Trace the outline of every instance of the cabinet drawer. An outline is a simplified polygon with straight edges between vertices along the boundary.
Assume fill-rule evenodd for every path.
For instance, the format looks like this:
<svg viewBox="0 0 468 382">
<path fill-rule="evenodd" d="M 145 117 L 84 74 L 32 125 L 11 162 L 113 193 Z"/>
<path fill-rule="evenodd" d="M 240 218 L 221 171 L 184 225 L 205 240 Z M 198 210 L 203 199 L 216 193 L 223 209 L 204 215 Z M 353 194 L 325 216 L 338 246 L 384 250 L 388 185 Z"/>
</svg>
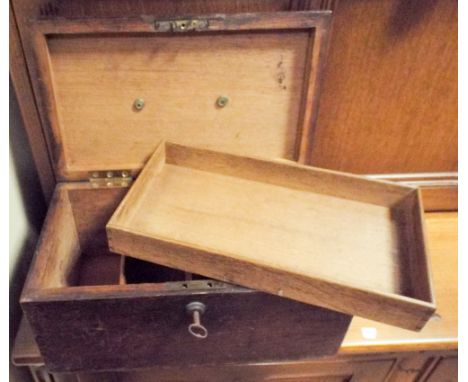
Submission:
<svg viewBox="0 0 468 382">
<path fill-rule="evenodd" d="M 109 252 L 105 232 L 105 225 L 128 188 L 122 187 L 96 188 L 83 184 L 68 184 L 57 187 L 21 301 L 47 366 L 51 371 L 105 370 L 148 367 L 153 365 L 226 363 L 233 362 L 259 362 L 306 358 L 336 353 L 350 322 L 350 316 L 237 286 L 207 279 L 181 271 L 136 260 L 131 260 Z M 197 338 L 189 332 L 188 327 L 195 318 L 186 311 L 187 305 L 194 302 L 203 303 L 206 309 L 199 319 L 208 332 L 206 338 Z"/>
</svg>

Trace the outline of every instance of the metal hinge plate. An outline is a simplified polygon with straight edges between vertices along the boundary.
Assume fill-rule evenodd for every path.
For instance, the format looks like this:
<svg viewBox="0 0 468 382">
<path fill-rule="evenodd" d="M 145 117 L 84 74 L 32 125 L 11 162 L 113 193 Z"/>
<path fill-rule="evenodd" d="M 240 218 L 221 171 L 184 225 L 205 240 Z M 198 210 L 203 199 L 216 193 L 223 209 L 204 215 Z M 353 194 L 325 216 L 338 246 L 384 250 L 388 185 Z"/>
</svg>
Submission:
<svg viewBox="0 0 468 382">
<path fill-rule="evenodd" d="M 93 187 L 102 187 L 104 186 L 109 187 L 127 187 L 132 183 L 133 179 L 130 170 L 107 170 L 105 171 L 93 171 L 89 173 L 89 180 Z"/>
</svg>

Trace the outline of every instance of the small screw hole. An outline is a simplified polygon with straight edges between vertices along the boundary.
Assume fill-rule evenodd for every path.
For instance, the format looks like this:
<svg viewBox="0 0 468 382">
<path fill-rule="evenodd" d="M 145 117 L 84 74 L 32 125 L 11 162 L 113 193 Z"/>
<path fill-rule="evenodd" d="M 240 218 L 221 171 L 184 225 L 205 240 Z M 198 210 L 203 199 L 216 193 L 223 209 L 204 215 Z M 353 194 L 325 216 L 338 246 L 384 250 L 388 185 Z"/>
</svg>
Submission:
<svg viewBox="0 0 468 382">
<path fill-rule="evenodd" d="M 209 282 L 207 283 L 208 287 L 211 287 L 209 288 L 213 287 L 213 283 L 212 282 Z"/>
<path fill-rule="evenodd" d="M 182 284 L 183 289 L 184 288 L 188 288 L 188 286 L 185 282 L 184 284 Z"/>
</svg>

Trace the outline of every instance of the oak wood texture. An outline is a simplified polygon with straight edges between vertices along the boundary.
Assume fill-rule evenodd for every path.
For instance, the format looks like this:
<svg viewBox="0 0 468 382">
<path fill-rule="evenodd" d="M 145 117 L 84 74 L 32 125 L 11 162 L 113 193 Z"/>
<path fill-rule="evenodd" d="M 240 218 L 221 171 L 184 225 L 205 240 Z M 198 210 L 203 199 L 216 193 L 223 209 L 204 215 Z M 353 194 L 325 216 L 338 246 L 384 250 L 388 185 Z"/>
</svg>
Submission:
<svg viewBox="0 0 468 382">
<path fill-rule="evenodd" d="M 339 2 L 333 17 L 333 33 L 323 81 L 318 119 L 310 155 L 311 165 L 354 173 L 396 173 L 457 171 L 458 82 L 457 77 L 457 24 L 458 2 L 454 0 L 443 1 L 429 0 L 399 1 L 348 0 Z"/>
<path fill-rule="evenodd" d="M 162 137 L 183 143 L 194 143 L 209 148 L 220 148 L 240 154 L 255 154 L 266 157 L 301 160 L 310 143 L 310 131 L 316 115 L 321 74 L 325 57 L 331 14 L 327 11 L 305 11 L 298 12 L 258 13 L 223 15 L 204 15 L 189 18 L 203 20 L 207 25 L 195 33 L 171 32 L 170 20 L 160 20 L 152 16 L 116 19 L 92 19 L 80 20 L 56 18 L 34 21 L 33 26 L 34 72 L 41 112 L 57 177 L 61 180 L 80 180 L 89 178 L 89 171 L 119 169 L 139 170 Z M 216 99 L 223 95 L 230 97 L 227 107 L 216 107 Z M 145 100 L 144 110 L 136 110 L 132 104 L 137 97 Z"/>
<path fill-rule="evenodd" d="M 349 315 L 216 281 L 150 264 L 133 264 L 108 251 L 104 227 L 128 189 L 121 187 L 96 188 L 85 183 L 66 183 L 57 187 L 21 299 L 21 304 L 47 366 L 53 372 L 127 369 L 163 365 L 282 361 L 335 354 L 352 319 Z M 184 308 L 191 301 L 200 301 L 208 307 L 202 319 L 209 332 L 208 339 L 201 340 L 191 336 L 187 330 L 192 318 L 187 316 Z M 141 267 L 152 272 L 141 272 Z M 261 306 L 261 318 L 257 312 Z"/>
<path fill-rule="evenodd" d="M 188 271 L 351 314 L 359 315 L 419 331 L 434 310 L 418 193 L 416 189 L 283 162 L 272 162 L 162 142 L 157 149 L 107 225 L 109 246 L 113 252 Z M 352 229 L 356 223 L 360 229 Z"/>
</svg>

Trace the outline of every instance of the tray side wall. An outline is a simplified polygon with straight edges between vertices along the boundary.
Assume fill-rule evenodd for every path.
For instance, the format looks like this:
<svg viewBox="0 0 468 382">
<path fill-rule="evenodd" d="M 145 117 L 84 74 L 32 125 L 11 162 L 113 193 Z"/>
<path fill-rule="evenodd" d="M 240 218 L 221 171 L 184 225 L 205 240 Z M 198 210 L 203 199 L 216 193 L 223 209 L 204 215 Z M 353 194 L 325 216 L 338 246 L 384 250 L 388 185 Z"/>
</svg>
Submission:
<svg viewBox="0 0 468 382">
<path fill-rule="evenodd" d="M 352 288 L 346 285 L 336 284 L 324 280 L 305 278 L 301 275 L 289 273 L 266 267 L 258 267 L 253 264 L 199 249 L 184 247 L 178 244 L 164 241 L 127 231 L 117 226 L 108 225 L 107 230 L 110 249 L 114 252 L 171 267 L 205 275 L 212 278 L 253 288 L 306 303 L 320 306 L 353 315 L 357 313 L 363 317 L 419 332 L 436 309 L 433 304 L 407 298 L 402 296 L 381 294 Z"/>
<path fill-rule="evenodd" d="M 391 206 L 398 202 L 410 192 L 412 188 L 388 182 L 371 180 L 355 175 L 306 166 L 302 166 L 292 162 L 271 161 L 262 159 L 236 155 L 208 150 L 201 148 L 189 147 L 166 141 L 166 162 L 170 164 L 237 177 L 268 183 L 295 189 L 324 194 L 341 198 L 386 206 Z M 158 159 L 150 159 L 144 169 L 152 167 L 154 163 L 158 163 Z"/>
</svg>

